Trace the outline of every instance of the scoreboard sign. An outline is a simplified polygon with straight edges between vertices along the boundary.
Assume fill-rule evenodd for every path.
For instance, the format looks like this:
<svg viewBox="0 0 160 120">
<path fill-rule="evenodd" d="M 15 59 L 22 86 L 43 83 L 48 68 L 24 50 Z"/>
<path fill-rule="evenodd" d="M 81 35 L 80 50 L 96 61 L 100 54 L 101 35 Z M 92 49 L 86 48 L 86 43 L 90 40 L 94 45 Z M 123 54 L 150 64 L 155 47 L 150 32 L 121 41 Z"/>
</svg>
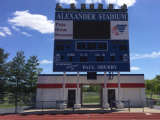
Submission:
<svg viewBox="0 0 160 120">
<path fill-rule="evenodd" d="M 89 12 L 56 12 L 55 17 L 55 22 L 54 45 L 54 56 L 53 71 L 56 72 L 93 72 L 116 71 L 126 71 L 124 72 L 130 71 L 129 48 L 129 44 L 128 21 L 128 15 L 126 12 L 122 13 L 111 13 L 103 12 L 99 13 Z"/>
</svg>

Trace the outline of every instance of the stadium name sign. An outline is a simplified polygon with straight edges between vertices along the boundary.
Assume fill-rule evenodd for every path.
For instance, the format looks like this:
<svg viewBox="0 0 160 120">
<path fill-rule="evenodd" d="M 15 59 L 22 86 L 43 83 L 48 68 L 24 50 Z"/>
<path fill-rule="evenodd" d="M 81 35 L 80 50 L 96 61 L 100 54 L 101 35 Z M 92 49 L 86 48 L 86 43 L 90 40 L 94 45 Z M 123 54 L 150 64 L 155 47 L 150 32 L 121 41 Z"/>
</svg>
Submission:
<svg viewBox="0 0 160 120">
<path fill-rule="evenodd" d="M 127 13 L 82 13 L 66 12 L 56 12 L 56 20 L 87 20 L 100 21 L 104 21 L 102 20 L 109 21 L 128 21 L 128 17 Z"/>
</svg>

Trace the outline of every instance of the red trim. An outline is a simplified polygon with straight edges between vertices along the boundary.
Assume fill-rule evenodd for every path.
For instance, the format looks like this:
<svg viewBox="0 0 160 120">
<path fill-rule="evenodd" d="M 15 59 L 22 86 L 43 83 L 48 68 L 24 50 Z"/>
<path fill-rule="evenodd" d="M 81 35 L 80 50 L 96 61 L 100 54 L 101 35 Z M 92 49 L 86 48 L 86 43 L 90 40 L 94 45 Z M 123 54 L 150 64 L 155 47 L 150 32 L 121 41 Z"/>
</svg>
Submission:
<svg viewBox="0 0 160 120">
<path fill-rule="evenodd" d="M 118 84 L 116 83 L 107 83 L 107 88 L 118 88 Z M 103 83 L 103 89 L 105 87 Z"/>
<path fill-rule="evenodd" d="M 63 88 L 63 84 L 37 84 L 37 88 Z"/>
<path fill-rule="evenodd" d="M 145 88 L 145 83 L 121 83 L 121 88 Z M 118 88 L 118 83 L 107 83 L 107 88 Z M 103 83 L 103 87 L 104 89 L 104 85 Z"/>
<path fill-rule="evenodd" d="M 118 88 L 118 84 L 116 83 L 107 83 L 107 88 Z"/>
<path fill-rule="evenodd" d="M 121 88 L 145 88 L 145 83 L 121 83 Z"/>
<path fill-rule="evenodd" d="M 70 84 L 66 83 L 65 86 L 65 88 L 77 88 L 77 84 L 75 83 L 68 83 Z M 79 85 L 79 89 L 81 87 L 80 83 Z"/>
<path fill-rule="evenodd" d="M 121 83 L 121 88 L 145 88 L 145 83 Z M 37 84 L 37 88 L 63 88 L 63 84 L 59 83 L 55 84 Z M 77 84 L 75 83 L 66 83 L 65 86 L 65 88 L 77 88 Z M 118 83 L 107 83 L 107 88 L 118 88 Z M 79 84 L 79 89 L 81 86 L 81 84 Z M 104 89 L 104 85 L 103 83 L 103 87 Z"/>
<path fill-rule="evenodd" d="M 37 84 L 37 88 L 63 88 L 63 84 L 59 83 L 55 84 Z M 66 83 L 65 86 L 65 88 L 77 88 L 77 84 L 75 83 L 68 83 L 70 84 Z M 80 83 L 79 85 L 79 89 L 81 87 Z"/>
</svg>

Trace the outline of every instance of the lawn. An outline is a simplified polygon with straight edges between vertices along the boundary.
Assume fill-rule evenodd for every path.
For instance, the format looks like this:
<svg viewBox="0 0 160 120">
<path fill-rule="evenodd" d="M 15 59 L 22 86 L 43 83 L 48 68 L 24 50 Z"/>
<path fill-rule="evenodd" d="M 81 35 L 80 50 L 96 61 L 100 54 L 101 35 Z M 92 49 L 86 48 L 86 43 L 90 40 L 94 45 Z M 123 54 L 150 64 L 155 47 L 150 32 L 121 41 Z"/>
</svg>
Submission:
<svg viewBox="0 0 160 120">
<path fill-rule="evenodd" d="M 99 93 L 93 92 L 83 92 L 83 103 L 99 103 L 100 101 L 100 97 Z"/>
<path fill-rule="evenodd" d="M 158 98 L 158 95 L 152 95 L 152 98 Z M 147 94 L 146 93 L 146 97 L 151 98 L 151 95 Z M 159 97 L 160 99 L 160 94 Z"/>
<path fill-rule="evenodd" d="M 8 108 L 14 108 L 15 106 L 15 102 L 3 102 L 5 103 L 0 103 L 0 107 L 1 109 Z M 21 108 L 23 106 L 27 106 L 28 104 L 28 102 L 24 102 L 22 103 L 21 104 Z M 20 107 L 20 103 L 18 101 L 17 106 L 18 107 Z"/>
<path fill-rule="evenodd" d="M 6 102 L 4 103 L 0 103 L 0 107 L 1 109 L 6 108 L 11 108 L 15 107 L 15 103 L 10 103 Z"/>
</svg>

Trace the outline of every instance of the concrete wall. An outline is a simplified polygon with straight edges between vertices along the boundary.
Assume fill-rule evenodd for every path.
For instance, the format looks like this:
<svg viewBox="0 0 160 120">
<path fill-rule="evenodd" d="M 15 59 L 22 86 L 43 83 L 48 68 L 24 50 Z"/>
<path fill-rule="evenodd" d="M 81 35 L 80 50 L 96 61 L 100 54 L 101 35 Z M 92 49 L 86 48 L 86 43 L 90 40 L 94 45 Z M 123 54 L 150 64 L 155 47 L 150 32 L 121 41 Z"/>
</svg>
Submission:
<svg viewBox="0 0 160 120">
<path fill-rule="evenodd" d="M 44 75 L 46 76 L 38 76 L 38 84 L 63 84 L 63 76 L 48 76 Z M 120 78 L 120 82 L 123 83 L 144 83 L 144 75 L 129 75 L 125 74 L 127 75 L 121 75 Z M 79 82 L 81 85 L 94 84 L 104 84 L 104 75 L 99 75 L 97 76 L 97 80 L 87 80 L 87 76 L 84 76 L 80 75 L 79 78 Z M 66 84 L 70 84 L 75 83 L 76 85 L 77 81 L 77 76 L 68 76 L 67 74 L 66 79 Z M 45 89 L 43 88 L 37 88 L 37 92 L 36 101 L 41 101 L 42 99 L 42 89 Z M 118 76 L 116 75 L 113 76 L 113 80 L 108 80 L 109 78 L 108 74 L 107 76 L 107 83 L 118 83 Z M 65 99 L 68 100 L 68 90 L 75 90 L 77 96 L 77 89 L 76 87 L 74 88 L 65 88 Z M 146 99 L 145 92 L 145 88 L 140 88 L 141 96 L 141 100 L 145 101 Z M 117 101 L 118 99 L 118 88 L 112 87 L 114 88 L 109 87 L 111 88 L 107 88 L 107 98 L 108 96 L 108 89 L 114 89 L 115 91 L 115 97 Z M 63 100 L 62 91 L 63 88 L 59 88 L 61 92 L 56 94 L 60 94 L 60 99 Z M 80 97 L 79 98 L 79 103 L 81 103 L 81 90 L 79 87 L 79 93 Z M 121 92 L 121 100 L 123 100 L 123 88 L 120 88 Z M 103 87 L 102 100 L 102 104 L 104 101 L 104 91 L 105 89 Z M 52 89 L 51 87 L 50 89 Z M 145 106 L 145 103 L 144 104 Z"/>
<path fill-rule="evenodd" d="M 63 76 L 38 76 L 38 84 L 39 84 L 46 83 L 44 84 L 51 83 L 63 83 Z M 134 76 L 128 75 L 130 76 L 125 75 L 127 76 L 120 76 L 120 79 L 121 83 L 144 83 L 144 78 L 143 74 L 142 76 L 137 75 L 136 77 L 136 75 Z M 89 83 L 95 84 L 104 83 L 104 76 L 97 76 L 97 80 L 87 80 L 87 76 L 79 76 L 79 83 L 87 84 L 91 84 Z M 77 83 L 77 76 L 66 76 L 66 83 Z M 107 78 L 107 83 L 118 83 L 118 77 L 116 76 L 113 77 L 113 80 L 108 80 L 109 78 L 109 76 L 105 77 Z"/>
</svg>

